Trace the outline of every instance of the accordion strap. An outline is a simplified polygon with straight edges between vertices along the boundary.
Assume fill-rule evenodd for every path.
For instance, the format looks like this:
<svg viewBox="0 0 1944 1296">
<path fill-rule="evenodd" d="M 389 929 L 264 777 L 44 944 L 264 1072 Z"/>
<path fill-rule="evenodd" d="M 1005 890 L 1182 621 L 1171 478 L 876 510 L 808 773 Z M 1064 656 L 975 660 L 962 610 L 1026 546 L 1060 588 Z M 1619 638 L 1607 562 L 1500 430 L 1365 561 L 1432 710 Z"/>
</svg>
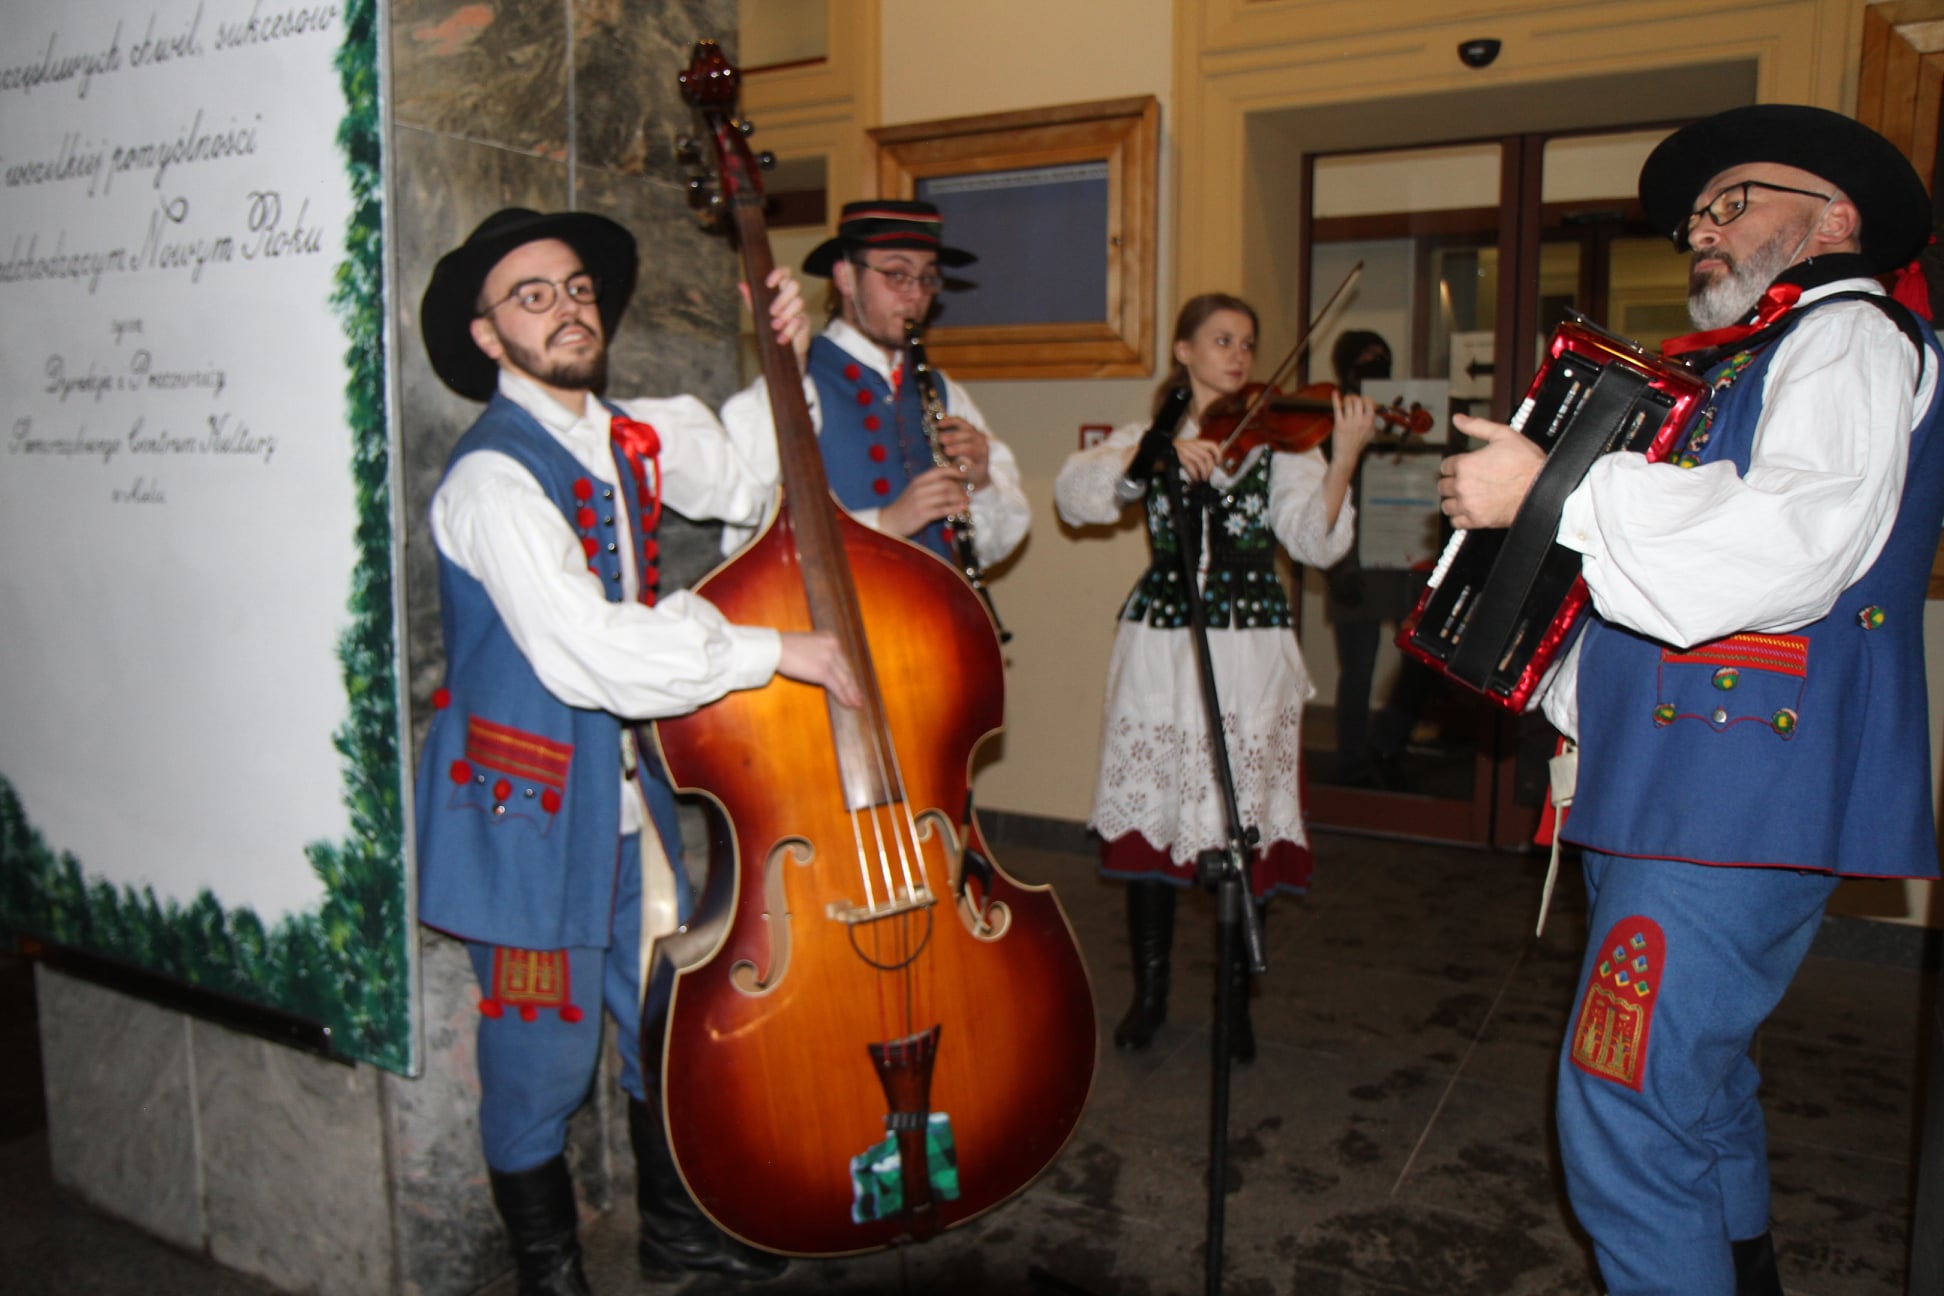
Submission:
<svg viewBox="0 0 1944 1296">
<path fill-rule="evenodd" d="M 1532 586 L 1555 539 L 1564 503 L 1622 427 L 1627 414 L 1650 383 L 1648 375 L 1618 363 L 1608 363 L 1594 381 L 1581 408 L 1563 430 L 1510 525 L 1449 663 L 1449 673 L 1461 679 L 1486 680 L 1497 668 L 1496 657 L 1525 613 Z"/>
</svg>

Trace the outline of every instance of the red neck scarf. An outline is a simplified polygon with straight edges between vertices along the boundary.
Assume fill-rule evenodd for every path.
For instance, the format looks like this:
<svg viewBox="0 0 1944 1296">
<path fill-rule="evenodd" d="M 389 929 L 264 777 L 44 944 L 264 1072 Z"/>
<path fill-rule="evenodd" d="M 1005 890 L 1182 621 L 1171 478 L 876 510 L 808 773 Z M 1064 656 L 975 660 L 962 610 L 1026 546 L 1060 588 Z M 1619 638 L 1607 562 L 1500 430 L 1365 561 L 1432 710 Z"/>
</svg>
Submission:
<svg viewBox="0 0 1944 1296">
<path fill-rule="evenodd" d="M 1776 283 L 1768 288 L 1758 303 L 1753 321 L 1667 339 L 1662 346 L 1662 354 L 1669 358 L 1725 346 L 1750 336 L 1773 323 L 1794 306 L 1804 290 L 1796 284 Z"/>
</svg>

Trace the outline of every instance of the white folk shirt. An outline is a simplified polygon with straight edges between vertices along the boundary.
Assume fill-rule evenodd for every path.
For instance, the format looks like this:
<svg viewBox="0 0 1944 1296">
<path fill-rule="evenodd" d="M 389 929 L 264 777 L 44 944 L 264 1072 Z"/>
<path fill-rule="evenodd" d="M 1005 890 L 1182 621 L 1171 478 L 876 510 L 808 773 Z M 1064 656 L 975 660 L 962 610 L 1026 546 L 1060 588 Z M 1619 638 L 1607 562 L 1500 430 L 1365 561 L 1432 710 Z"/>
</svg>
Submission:
<svg viewBox="0 0 1944 1296">
<path fill-rule="evenodd" d="M 981 566 L 989 566 L 1009 556 L 1026 536 L 1032 508 L 1024 492 L 1016 459 L 1008 446 L 991 434 L 985 417 L 964 389 L 935 368 L 932 373 L 944 383 L 941 396 L 949 413 L 966 421 L 988 435 L 990 484 L 969 494 L 975 551 Z M 765 379 L 760 379 L 728 400 L 722 411 L 722 420 L 732 441 L 746 454 L 767 441 L 774 458 L 773 425 Z M 833 319 L 825 329 L 825 336 L 853 359 L 890 382 L 894 364 L 881 347 L 842 319 Z M 748 540 L 752 529 L 727 527 L 724 534 L 724 552 L 732 552 Z M 847 509 L 855 520 L 880 531 L 880 508 Z M 814 382 L 806 376 L 804 385 L 814 424 L 821 430 L 821 411 Z"/>
<path fill-rule="evenodd" d="M 1924 365 L 1919 379 L 1916 349 L 1884 312 L 1866 303 L 1839 303 L 1817 311 L 1774 346 L 1749 470 L 1741 475 L 1729 461 L 1683 469 L 1626 452 L 1602 456 L 1564 505 L 1557 541 L 1583 555 L 1582 570 L 1597 612 L 1609 621 L 1683 649 L 1738 632 L 1787 632 L 1819 620 L 1878 557 L 1895 522 L 1906 473 L 1911 430 L 1930 409 L 1936 386 L 1935 366 Z M 1578 640 L 1542 699 L 1547 717 L 1567 737 L 1577 737 Z M 1806 291 L 1797 309 L 1838 291 L 1881 291 L 1870 279 L 1848 279 Z"/>
<path fill-rule="evenodd" d="M 618 514 L 625 600 L 608 602 L 599 578 L 589 572 L 580 540 L 555 503 L 526 469 L 504 453 L 480 450 L 453 463 L 431 502 L 431 531 L 437 550 L 483 584 L 499 616 L 545 688 L 568 706 L 600 709 L 631 720 L 683 715 L 734 690 L 758 686 L 772 678 L 780 657 L 780 637 L 774 629 L 732 625 L 709 603 L 685 591 L 668 592 L 651 608 L 635 600 L 638 583 L 625 509 Z M 774 442 L 766 459 L 758 442 L 746 453 L 731 445 L 707 406 L 687 396 L 614 402 L 630 417 L 652 425 L 661 439 L 661 496 L 666 506 L 691 517 L 718 517 L 745 524 L 759 518 L 775 487 Z M 534 417 L 596 480 L 619 489 L 606 407 L 589 395 L 581 412 L 569 411 L 530 382 L 501 370 L 498 391 Z M 639 796 L 622 795 L 623 831 L 636 831 L 643 823 Z"/>
</svg>

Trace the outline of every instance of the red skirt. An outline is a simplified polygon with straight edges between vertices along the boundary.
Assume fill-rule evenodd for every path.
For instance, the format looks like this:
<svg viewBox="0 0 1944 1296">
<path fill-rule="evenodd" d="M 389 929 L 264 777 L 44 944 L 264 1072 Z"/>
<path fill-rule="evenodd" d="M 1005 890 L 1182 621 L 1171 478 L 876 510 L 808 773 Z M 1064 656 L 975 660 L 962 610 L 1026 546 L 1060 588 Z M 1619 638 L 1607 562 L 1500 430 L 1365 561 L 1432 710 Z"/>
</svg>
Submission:
<svg viewBox="0 0 1944 1296">
<path fill-rule="evenodd" d="M 1195 861 L 1175 863 L 1167 850 L 1156 848 L 1137 832 L 1101 843 L 1100 870 L 1104 876 L 1119 880 L 1149 880 L 1166 881 L 1185 886 L 1198 884 Z M 1308 892 L 1314 858 L 1308 846 L 1281 839 L 1255 852 L 1249 871 L 1251 893 L 1259 902 L 1276 893 L 1302 894 Z"/>
</svg>

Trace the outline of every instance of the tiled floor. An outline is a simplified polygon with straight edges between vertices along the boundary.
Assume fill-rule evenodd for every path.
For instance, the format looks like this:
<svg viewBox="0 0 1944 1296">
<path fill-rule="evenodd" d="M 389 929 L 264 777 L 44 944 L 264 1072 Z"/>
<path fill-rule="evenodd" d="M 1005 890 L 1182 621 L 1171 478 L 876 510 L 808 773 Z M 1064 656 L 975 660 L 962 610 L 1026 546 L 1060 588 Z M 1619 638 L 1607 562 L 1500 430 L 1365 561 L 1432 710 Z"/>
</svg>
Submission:
<svg viewBox="0 0 1944 1296">
<path fill-rule="evenodd" d="M 1543 860 L 1333 836 L 1321 838 L 1315 895 L 1274 905 L 1268 930 L 1272 968 L 1254 1003 L 1261 1058 L 1232 1079 L 1222 1290 L 1242 1296 L 1519 1296 L 1599 1290 L 1561 1194 L 1548 1113 L 1554 1056 L 1570 1003 L 1584 923 L 1576 885 L 1564 881 L 1544 938 L 1530 937 Z M 1159 1296 L 1209 1291 L 1204 1252 L 1211 1073 L 1208 1052 L 1214 930 L 1212 901 L 1197 893 L 1180 908 L 1172 1019 L 1148 1053 L 1102 1052 L 1094 1094 L 1077 1135 L 1054 1168 L 1016 1201 L 926 1246 L 866 1257 L 797 1263 L 785 1277 L 753 1289 L 700 1279 L 664 1290 L 698 1296 L 745 1290 L 782 1294 L 925 1293 L 953 1296 L 1027 1293 Z M 1921 1032 L 1933 979 L 1914 970 L 1813 956 L 1760 1040 L 1774 1164 L 1776 1233 L 1789 1296 L 1890 1296 L 1904 1291 Z M 237 1296 L 262 1290 L 98 1218 L 47 1187 L 44 1135 L 0 1127 L 0 1292 Z M 997 853 L 1018 877 L 1056 882 L 1092 969 L 1104 1040 L 1125 1003 L 1129 971 L 1119 889 L 1095 880 L 1086 856 L 1013 846 Z M 635 1291 L 632 1221 L 621 1211 L 587 1230 L 591 1275 L 602 1296 Z M 18 1025 L 19 998 L 7 997 L 7 1023 Z"/>
</svg>

